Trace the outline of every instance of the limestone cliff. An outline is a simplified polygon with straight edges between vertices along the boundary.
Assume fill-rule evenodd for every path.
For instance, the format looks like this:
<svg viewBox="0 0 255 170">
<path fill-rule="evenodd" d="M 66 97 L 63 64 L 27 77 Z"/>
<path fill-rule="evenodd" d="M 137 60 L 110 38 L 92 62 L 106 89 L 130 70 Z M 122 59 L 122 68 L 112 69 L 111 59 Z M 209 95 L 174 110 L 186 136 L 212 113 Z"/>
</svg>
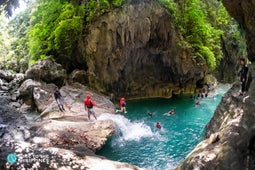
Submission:
<svg viewBox="0 0 255 170">
<path fill-rule="evenodd" d="M 103 92 L 107 91 L 119 95 L 123 95 L 133 97 L 154 97 L 158 96 L 171 97 L 171 94 L 183 92 L 193 92 L 196 85 L 196 81 L 202 78 L 206 68 L 199 66 L 194 62 L 190 51 L 186 49 L 179 44 L 181 37 L 175 27 L 170 13 L 156 1 L 150 0 L 127 3 L 123 7 L 115 9 L 98 18 L 89 25 L 87 36 L 80 42 L 79 46 L 83 49 L 82 53 L 86 58 L 88 78 L 88 84 Z"/>
<path fill-rule="evenodd" d="M 249 67 L 248 91 L 244 97 L 238 97 L 239 88 L 239 84 L 237 83 L 225 94 L 221 102 L 217 108 L 212 119 L 206 127 L 207 130 L 205 138 L 207 138 L 199 144 L 197 146 L 187 157 L 184 161 L 177 169 L 214 169 L 225 170 L 229 169 L 233 170 L 248 169 L 255 169 L 255 109 L 254 105 L 255 97 L 255 63 L 254 65 L 255 57 L 255 48 L 254 44 L 255 38 L 255 33 L 254 29 L 255 25 L 254 14 L 255 1 L 243 0 L 231 1 L 223 0 L 224 5 L 226 6 L 230 14 L 237 19 L 237 20 L 246 30 L 247 34 L 248 58 L 252 63 Z"/>
<path fill-rule="evenodd" d="M 255 45 L 254 47 L 255 41 L 255 19 L 254 21 L 255 15 L 254 11 L 255 7 L 255 1 L 247 0 L 238 0 L 232 1 L 226 0 L 222 0 L 223 3 L 232 17 L 234 17 L 246 31 L 247 44 L 248 56 L 249 60 L 253 62 L 254 60 L 255 62 Z"/>
<path fill-rule="evenodd" d="M 221 102 L 217 108 L 213 117 L 209 123 L 206 128 L 207 131 L 205 137 L 206 139 L 197 145 L 195 149 L 189 154 L 181 165 L 177 169 L 181 170 L 192 169 L 196 169 L 205 170 L 209 169 L 222 170 L 230 170 L 253 169 L 255 168 L 255 150 L 254 146 L 255 142 L 254 138 L 255 134 L 255 127 L 254 125 L 255 121 L 254 97 L 250 96 L 247 98 L 242 98 L 238 96 L 239 86 L 238 84 L 235 84 L 224 96 Z"/>
</svg>

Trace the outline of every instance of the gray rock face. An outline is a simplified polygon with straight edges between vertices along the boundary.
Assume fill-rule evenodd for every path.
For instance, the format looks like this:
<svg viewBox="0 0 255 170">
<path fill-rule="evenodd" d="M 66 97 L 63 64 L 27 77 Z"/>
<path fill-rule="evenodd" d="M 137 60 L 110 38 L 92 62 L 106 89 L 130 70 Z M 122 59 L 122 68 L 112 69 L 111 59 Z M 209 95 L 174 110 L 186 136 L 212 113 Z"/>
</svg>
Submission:
<svg viewBox="0 0 255 170">
<path fill-rule="evenodd" d="M 22 98 L 25 103 L 29 105 L 33 105 L 33 91 L 35 87 L 40 87 L 41 85 L 41 83 L 33 80 L 32 79 L 28 79 L 22 83 L 19 89 L 19 97 Z"/>
<path fill-rule="evenodd" d="M 26 78 L 26 79 L 41 80 L 47 83 L 53 83 L 59 86 L 62 86 L 67 76 L 66 71 L 61 65 L 53 61 L 49 60 L 42 60 L 40 61 L 28 69 L 25 74 Z"/>
<path fill-rule="evenodd" d="M 69 80 L 73 82 L 78 82 L 84 85 L 87 85 L 88 83 L 88 76 L 86 71 L 82 70 L 74 70 L 69 76 Z"/>
<path fill-rule="evenodd" d="M 249 74 L 248 93 L 243 97 L 238 97 L 239 84 L 235 84 L 223 98 L 216 111 L 213 117 L 207 126 L 206 139 L 199 144 L 197 146 L 187 157 L 181 165 L 176 169 L 199 169 L 234 170 L 247 169 L 251 170 L 255 169 L 255 113 L 255 70 L 255 48 L 254 44 L 255 40 L 255 23 L 254 16 L 255 1 L 245 0 L 240 0 L 232 1 L 224 0 L 222 1 L 231 15 L 246 29 L 248 52 L 248 59 L 253 62 L 249 67 Z"/>
<path fill-rule="evenodd" d="M 255 1 L 249 0 L 234 0 L 236 1 L 223 0 L 222 2 L 227 9 L 231 16 L 235 18 L 242 26 L 242 27 L 246 29 L 247 44 L 248 48 L 247 47 L 248 53 L 248 57 L 251 62 L 255 61 L 255 45 L 254 47 L 255 39 L 255 22 L 254 18 L 255 16 L 254 11 L 255 5 Z"/>
<path fill-rule="evenodd" d="M 7 80 L 9 82 L 13 80 L 14 78 L 14 74 L 13 74 L 9 72 L 4 70 L 0 70 L 0 78 L 3 79 Z"/>
<path fill-rule="evenodd" d="M 187 157 L 184 161 L 177 169 L 195 169 L 208 170 L 206 169 L 226 170 L 255 169 L 255 125 L 255 104 L 254 106 L 255 96 L 254 92 L 255 88 L 254 83 L 255 78 L 254 71 L 254 63 L 249 67 L 251 73 L 249 77 L 251 82 L 249 88 L 248 93 L 243 97 L 239 97 L 239 91 L 240 87 L 239 83 L 234 84 L 232 88 L 225 94 L 221 102 L 217 108 L 215 112 L 213 117 L 206 127 L 206 131 L 205 140 L 200 143 L 196 147 Z"/>
<path fill-rule="evenodd" d="M 136 97 L 143 96 L 154 97 L 158 96 L 171 97 L 172 93 L 189 92 L 194 92 L 196 80 L 203 78 L 204 67 L 196 65 L 192 57 L 191 52 L 186 49 L 179 44 L 181 38 L 171 19 L 171 14 L 156 1 L 149 0 L 124 5 L 122 8 L 115 9 L 108 13 L 102 16 L 92 23 L 88 29 L 88 34 L 81 44 L 83 52 L 83 56 L 86 56 L 88 71 L 87 70 L 89 85 L 96 87 L 98 91 L 111 92 L 117 95 L 122 95 Z"/>
</svg>

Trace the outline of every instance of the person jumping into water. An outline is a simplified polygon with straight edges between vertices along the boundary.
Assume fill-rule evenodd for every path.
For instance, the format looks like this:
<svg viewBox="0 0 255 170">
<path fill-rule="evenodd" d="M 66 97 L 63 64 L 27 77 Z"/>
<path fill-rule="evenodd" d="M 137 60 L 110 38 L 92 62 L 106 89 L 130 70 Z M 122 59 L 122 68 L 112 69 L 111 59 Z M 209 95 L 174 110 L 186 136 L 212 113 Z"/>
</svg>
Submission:
<svg viewBox="0 0 255 170">
<path fill-rule="evenodd" d="M 121 112 L 125 111 L 123 112 L 126 113 L 127 113 L 126 108 L 126 104 L 125 99 L 123 96 L 120 100 L 120 110 L 116 110 L 116 113 Z"/>
<path fill-rule="evenodd" d="M 59 87 L 56 87 L 54 93 L 54 97 L 58 105 L 59 109 L 61 112 L 65 111 L 63 104 L 62 96 L 58 88 Z"/>
<path fill-rule="evenodd" d="M 93 106 L 97 106 L 96 105 L 91 99 L 92 95 L 91 97 L 91 94 L 87 94 L 87 96 L 85 97 L 87 97 L 84 101 L 84 105 L 85 111 L 88 107 L 88 120 L 90 120 L 90 115 L 92 114 L 97 121 L 96 115 L 95 117 L 95 113 L 93 109 Z"/>
</svg>

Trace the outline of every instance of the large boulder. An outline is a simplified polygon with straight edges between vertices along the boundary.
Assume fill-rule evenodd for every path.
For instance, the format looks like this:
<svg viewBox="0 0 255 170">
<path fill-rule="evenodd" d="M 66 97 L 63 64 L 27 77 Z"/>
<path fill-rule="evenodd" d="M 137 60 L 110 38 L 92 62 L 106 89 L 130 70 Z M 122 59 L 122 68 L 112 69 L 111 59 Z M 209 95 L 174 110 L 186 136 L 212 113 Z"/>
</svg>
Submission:
<svg viewBox="0 0 255 170">
<path fill-rule="evenodd" d="M 0 78 L 3 79 L 4 79 L 9 82 L 13 80 L 15 76 L 15 75 L 9 72 L 4 70 L 0 70 Z"/>
<path fill-rule="evenodd" d="M 51 60 L 47 60 L 49 59 L 45 60 L 41 60 L 37 63 L 28 69 L 25 74 L 27 79 L 40 80 L 41 80 L 47 83 L 53 83 L 59 86 L 62 86 L 67 76 L 66 70 L 59 64 Z"/>
<path fill-rule="evenodd" d="M 28 79 L 24 81 L 21 85 L 19 89 L 19 98 L 21 98 L 25 103 L 29 105 L 33 105 L 33 91 L 35 87 L 40 87 L 41 85 L 41 83 L 33 80 L 32 79 Z"/>
<path fill-rule="evenodd" d="M 76 115 L 71 120 L 72 115 L 67 115 L 58 119 L 56 117 L 55 120 L 47 121 L 42 125 L 40 129 L 37 133 L 38 136 L 43 136 L 46 140 L 38 140 L 37 141 L 38 137 L 31 139 L 38 144 L 42 146 L 53 146 L 64 145 L 62 146 L 70 145 L 85 144 L 90 150 L 95 151 L 101 149 L 107 140 L 115 131 L 115 124 L 110 120 L 105 120 L 93 122 L 86 122 L 83 115 Z"/>
<path fill-rule="evenodd" d="M 86 71 L 84 70 L 77 70 L 77 69 L 73 71 L 69 76 L 69 80 L 73 82 L 78 82 L 84 85 L 86 85 L 88 82 L 88 76 Z"/>
<path fill-rule="evenodd" d="M 49 106 L 54 100 L 54 91 L 56 87 L 56 85 L 55 84 L 51 84 L 41 83 L 40 86 L 34 87 L 33 92 L 33 100 L 37 109 L 40 113 L 47 109 Z"/>
</svg>

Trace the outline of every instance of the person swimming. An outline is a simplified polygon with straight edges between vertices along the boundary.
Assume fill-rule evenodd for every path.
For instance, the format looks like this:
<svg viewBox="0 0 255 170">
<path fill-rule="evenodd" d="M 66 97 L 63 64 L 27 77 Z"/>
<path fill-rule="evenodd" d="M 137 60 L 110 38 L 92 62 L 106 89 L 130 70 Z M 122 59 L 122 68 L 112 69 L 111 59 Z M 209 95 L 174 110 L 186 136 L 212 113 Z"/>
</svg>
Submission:
<svg viewBox="0 0 255 170">
<path fill-rule="evenodd" d="M 156 125 L 157 128 L 160 129 L 161 129 L 161 126 L 159 122 L 157 122 Z"/>
<path fill-rule="evenodd" d="M 148 116 L 152 117 L 152 113 L 151 112 L 147 112 Z"/>
<path fill-rule="evenodd" d="M 195 105 L 196 107 L 199 106 L 200 106 L 200 101 L 198 100 Z"/>
<path fill-rule="evenodd" d="M 174 114 L 174 109 L 172 109 L 167 113 L 170 115 Z"/>
</svg>

